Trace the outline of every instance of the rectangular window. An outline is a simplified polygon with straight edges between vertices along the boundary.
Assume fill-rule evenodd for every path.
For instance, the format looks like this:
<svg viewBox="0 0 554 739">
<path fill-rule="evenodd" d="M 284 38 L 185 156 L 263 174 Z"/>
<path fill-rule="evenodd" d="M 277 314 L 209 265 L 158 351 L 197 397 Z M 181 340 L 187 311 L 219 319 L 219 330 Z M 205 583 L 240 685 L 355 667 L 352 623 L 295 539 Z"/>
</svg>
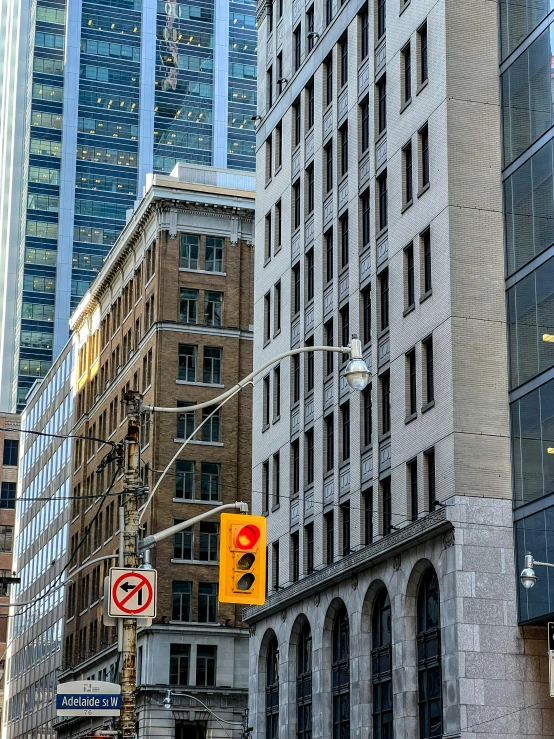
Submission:
<svg viewBox="0 0 554 739">
<path fill-rule="evenodd" d="M 333 278 L 334 270 L 334 257 L 333 236 L 333 232 L 332 228 L 326 232 L 324 237 L 325 241 L 325 255 L 326 277 L 326 282 L 330 282 Z"/>
<path fill-rule="evenodd" d="M 360 21 L 360 61 L 362 61 L 369 55 L 369 13 L 367 7 L 364 7 L 359 17 Z"/>
<path fill-rule="evenodd" d="M 340 407 L 341 417 L 342 445 L 342 462 L 349 460 L 350 456 L 350 405 L 348 401 Z"/>
<path fill-rule="evenodd" d="M 369 98 L 366 98 L 362 103 L 360 107 L 361 125 L 361 149 L 362 153 L 366 152 L 369 148 L 370 138 L 370 129 Z"/>
<path fill-rule="evenodd" d="M 386 130 L 387 122 L 387 110 L 386 101 L 387 97 L 386 90 L 386 78 L 384 75 L 377 84 L 377 92 L 378 110 L 377 112 L 378 134 L 382 133 Z"/>
<path fill-rule="evenodd" d="M 280 365 L 273 370 L 273 420 L 275 421 L 279 419 L 281 411 L 281 378 Z"/>
<path fill-rule="evenodd" d="M 325 523 L 325 554 L 326 556 L 325 563 L 329 565 L 333 563 L 334 559 L 334 515 L 332 511 L 324 515 Z"/>
<path fill-rule="evenodd" d="M 190 645 L 186 644 L 170 644 L 170 670 L 169 681 L 170 685 L 185 686 L 189 684 Z"/>
<path fill-rule="evenodd" d="M 305 356 L 306 356 L 305 364 L 306 368 L 305 387 L 305 393 L 307 394 L 311 392 L 314 388 L 314 352 L 307 352 Z M 313 337 L 305 340 L 305 346 L 310 347 L 314 346 L 314 341 Z"/>
<path fill-rule="evenodd" d="M 292 582 L 296 582 L 299 580 L 300 570 L 299 532 L 294 532 L 290 538 L 291 564 L 291 576 Z"/>
<path fill-rule="evenodd" d="M 262 429 L 268 428 L 270 421 L 270 376 L 268 375 L 263 378 L 263 417 L 262 421 L 263 425 Z"/>
<path fill-rule="evenodd" d="M 276 79 L 278 94 L 279 96 L 283 90 L 283 86 L 285 83 L 283 77 L 283 65 L 282 52 L 279 52 L 276 58 L 277 62 L 276 75 Z"/>
<path fill-rule="evenodd" d="M 392 531 L 392 507 L 391 484 L 391 479 L 390 477 L 383 480 L 381 484 L 382 501 L 383 525 L 383 536 L 389 535 Z"/>
<path fill-rule="evenodd" d="M 371 318 L 372 314 L 371 305 L 371 287 L 367 286 L 361 293 L 362 307 L 362 341 L 364 345 L 368 344 L 371 340 Z"/>
<path fill-rule="evenodd" d="M 348 169 L 348 125 L 347 123 L 339 130 L 340 143 L 341 176 L 343 176 L 347 173 Z"/>
<path fill-rule="evenodd" d="M 325 417 L 325 471 L 328 472 L 332 471 L 334 467 L 334 414 L 332 413 Z"/>
<path fill-rule="evenodd" d="M 414 254 L 413 245 L 411 244 L 404 249 L 404 266 L 405 302 L 405 309 L 413 307 L 415 303 L 415 283 L 414 260 Z"/>
<path fill-rule="evenodd" d="M 426 340 L 422 341 L 425 381 L 424 385 L 425 389 L 425 405 L 434 401 L 434 375 L 433 352 L 433 339 L 431 335 Z"/>
<path fill-rule="evenodd" d="M 402 56 L 402 101 L 404 105 L 411 100 L 411 46 L 409 42 L 401 52 Z"/>
<path fill-rule="evenodd" d="M 6 439 L 4 440 L 3 455 L 3 466 L 18 466 L 19 448 L 19 440 Z"/>
<path fill-rule="evenodd" d="M 420 240 L 422 275 L 421 287 L 424 295 L 430 292 L 432 288 L 432 266 L 431 245 L 430 230 L 429 228 L 420 235 Z"/>
<path fill-rule="evenodd" d="M 193 345 L 189 345 L 179 344 L 179 358 L 178 379 L 189 382 L 196 382 L 197 347 Z"/>
<path fill-rule="evenodd" d="M 224 241 L 222 238 L 210 237 L 206 237 L 206 256 L 205 267 L 206 271 L 222 273 L 224 262 L 223 258 L 224 250 Z"/>
<path fill-rule="evenodd" d="M 265 150 L 266 172 L 266 182 L 272 179 L 273 159 L 273 149 L 272 134 L 270 134 L 265 143 Z"/>
<path fill-rule="evenodd" d="M 293 71 L 296 72 L 300 68 L 301 64 L 301 44 L 302 36 L 301 25 L 299 24 L 293 33 L 294 62 Z"/>
<path fill-rule="evenodd" d="M 386 0 L 377 0 L 377 39 L 380 40 L 384 35 L 386 31 Z"/>
<path fill-rule="evenodd" d="M 172 621 L 179 621 L 190 622 L 192 618 L 191 600 L 192 584 L 191 582 L 172 581 Z"/>
<path fill-rule="evenodd" d="M 341 309 L 339 314 L 341 323 L 341 336 L 342 346 L 346 347 L 350 341 L 349 314 L 349 305 L 347 304 Z M 348 355 L 342 354 L 343 362 L 347 360 Z"/>
<path fill-rule="evenodd" d="M 16 482 L 2 482 L 0 490 L 0 508 L 7 509 L 15 509 L 16 491 Z"/>
<path fill-rule="evenodd" d="M 201 500 L 208 501 L 218 501 L 221 499 L 220 488 L 221 466 L 219 463 L 205 462 L 201 462 Z"/>
<path fill-rule="evenodd" d="M 407 416 L 413 416 L 417 411 L 417 401 L 416 378 L 416 361 L 415 348 L 406 354 L 406 361 L 407 399 Z"/>
<path fill-rule="evenodd" d="M 327 193 L 331 191 L 333 186 L 333 149 L 332 140 L 325 147 L 325 187 Z"/>
<path fill-rule="evenodd" d="M 271 66 L 270 66 L 266 73 L 266 96 L 267 104 L 266 108 L 269 109 L 273 106 L 273 70 Z"/>
<path fill-rule="evenodd" d="M 275 128 L 276 147 L 275 156 L 275 167 L 277 171 L 282 165 L 283 139 L 282 128 L 282 124 L 280 121 Z"/>
<path fill-rule="evenodd" d="M 292 269 L 292 298 L 293 296 L 292 304 L 294 315 L 298 314 L 300 311 L 300 265 L 298 262 Z"/>
<path fill-rule="evenodd" d="M 325 62 L 325 100 L 326 106 L 330 105 L 332 101 L 333 97 L 333 64 L 332 53 L 327 58 Z"/>
<path fill-rule="evenodd" d="M 370 383 L 363 391 L 362 398 L 363 426 L 363 440 L 364 448 L 372 444 L 372 433 L 373 429 L 372 410 L 372 387 Z"/>
<path fill-rule="evenodd" d="M 292 494 L 295 495 L 299 493 L 300 489 L 300 447 L 298 439 L 291 443 L 291 465 L 292 487 Z"/>
<path fill-rule="evenodd" d="M 300 355 L 295 355 L 291 358 L 292 374 L 292 389 L 293 403 L 297 403 L 300 398 Z"/>
<path fill-rule="evenodd" d="M 388 202 L 387 179 L 387 172 L 385 171 L 378 179 L 378 212 L 379 216 L 378 221 L 378 228 L 380 232 L 388 226 Z"/>
<path fill-rule="evenodd" d="M 180 288 L 180 322 L 183 323 L 196 324 L 198 319 L 198 290 L 184 288 Z"/>
<path fill-rule="evenodd" d="M 272 561 L 273 589 L 277 591 L 280 586 L 280 581 L 279 574 L 280 569 L 279 544 L 279 540 L 272 544 Z"/>
<path fill-rule="evenodd" d="M 342 555 L 345 556 L 350 553 L 350 504 L 349 502 L 340 506 L 341 521 L 342 531 L 341 530 L 342 538 Z"/>
<path fill-rule="evenodd" d="M 299 180 L 292 184 L 292 198 L 293 214 L 293 218 L 294 230 L 300 227 L 301 218 L 300 205 L 300 182 Z"/>
<path fill-rule="evenodd" d="M 217 583 L 199 583 L 198 598 L 198 622 L 203 623 L 217 623 Z"/>
<path fill-rule="evenodd" d="M 301 131 L 301 102 L 299 97 L 295 102 L 292 107 L 293 115 L 294 146 L 300 145 Z"/>
<path fill-rule="evenodd" d="M 412 521 L 416 521 L 418 517 L 418 481 L 417 458 L 407 463 L 407 482 L 409 494 L 410 515 Z"/>
<path fill-rule="evenodd" d="M 340 63 L 340 82 L 341 88 L 347 83 L 348 79 L 348 39 L 346 35 L 339 41 Z"/>
<path fill-rule="evenodd" d="M 435 474 L 435 452 L 433 448 L 424 454 L 425 464 L 428 507 L 429 512 L 433 511 L 435 507 L 436 499 Z"/>
<path fill-rule="evenodd" d="M 305 528 L 306 556 L 306 570 L 307 574 L 311 574 L 314 570 L 314 534 L 313 523 L 309 523 Z"/>
<path fill-rule="evenodd" d="M 262 466 L 262 483 L 263 505 L 263 512 L 268 514 L 270 507 L 270 479 L 269 460 L 266 460 Z"/>
<path fill-rule="evenodd" d="M 390 385 L 390 374 L 388 370 L 380 377 L 381 389 L 381 433 L 384 434 L 390 432 L 391 426 L 391 408 Z"/>
<path fill-rule="evenodd" d="M 365 545 L 371 544 L 373 540 L 373 489 L 371 488 L 362 493 L 363 507 L 363 511 L 364 541 Z"/>
<path fill-rule="evenodd" d="M 325 325 L 325 340 L 326 346 L 333 346 L 334 338 L 334 320 L 331 318 Z M 334 368 L 334 352 L 328 351 L 326 354 L 325 362 L 326 374 L 328 376 L 333 374 Z"/>
<path fill-rule="evenodd" d="M 208 419 L 202 427 L 201 431 L 202 441 L 205 442 L 210 442 L 219 443 L 221 440 L 221 409 L 219 409 L 214 413 L 213 407 L 209 407 L 202 410 L 202 420 Z"/>
<path fill-rule="evenodd" d="M 209 347 L 205 346 L 204 348 L 203 369 L 203 382 L 209 384 L 222 384 L 222 348 Z"/>
<path fill-rule="evenodd" d="M 421 161 L 421 188 L 425 187 L 429 184 L 430 180 L 429 142 L 428 125 L 426 125 L 419 133 Z"/>
<path fill-rule="evenodd" d="M 199 560 L 204 561 L 218 561 L 218 524 L 210 522 L 200 522 L 199 547 Z"/>
<path fill-rule="evenodd" d="M 315 43 L 314 34 L 315 27 L 314 22 L 314 4 L 307 10 L 306 15 L 307 44 L 308 53 L 312 51 L 314 47 Z"/>
<path fill-rule="evenodd" d="M 272 222 L 271 211 L 266 215 L 265 220 L 265 262 L 269 261 L 271 257 L 272 249 Z"/>
<path fill-rule="evenodd" d="M 195 463 L 192 461 L 176 460 L 176 466 L 175 489 L 175 498 L 194 500 L 194 483 Z"/>
<path fill-rule="evenodd" d="M 305 433 L 306 471 L 306 484 L 309 485 L 314 482 L 314 433 L 312 429 Z"/>
<path fill-rule="evenodd" d="M 275 206 L 275 241 L 274 254 L 281 248 L 282 244 L 282 218 L 281 201 L 279 200 Z"/>
<path fill-rule="evenodd" d="M 196 677 L 196 686 L 216 686 L 216 681 L 217 646 L 213 646 L 197 645 Z"/>
<path fill-rule="evenodd" d="M 273 506 L 276 507 L 280 505 L 280 453 L 278 452 L 273 455 Z"/>
<path fill-rule="evenodd" d="M 2 525 L 0 528 L 0 552 L 4 552 L 8 553 L 12 552 L 13 546 L 13 526 L 8 526 Z"/>
<path fill-rule="evenodd" d="M 181 257 L 180 266 L 183 268 L 197 270 L 199 265 L 199 237 L 194 235 L 185 234 L 181 234 Z"/>
<path fill-rule="evenodd" d="M 412 146 L 410 141 L 402 150 L 403 164 L 403 178 L 404 182 L 403 202 L 403 207 L 407 207 L 413 201 L 413 177 L 412 154 Z"/>
<path fill-rule="evenodd" d="M 313 80 L 306 86 L 307 110 L 307 127 L 309 131 L 313 127 L 315 119 L 315 95 L 314 84 Z"/>
<path fill-rule="evenodd" d="M 333 0 L 325 0 L 325 18 L 326 26 L 327 26 L 331 23 L 333 15 Z"/>
<path fill-rule="evenodd" d="M 204 321 L 205 325 L 221 327 L 222 325 L 223 301 L 223 293 L 214 291 L 205 291 L 204 312 Z"/>
<path fill-rule="evenodd" d="M 306 254 L 306 302 L 310 302 L 314 297 L 314 250 L 310 249 Z"/>
<path fill-rule="evenodd" d="M 271 336 L 271 293 L 269 292 L 264 295 L 264 343 L 269 341 Z"/>
<path fill-rule="evenodd" d="M 379 274 L 378 278 L 380 294 L 380 327 L 382 331 L 389 327 L 389 278 L 388 267 Z"/>
<path fill-rule="evenodd" d="M 315 205 L 315 183 L 314 168 L 313 164 L 308 167 L 306 171 L 306 184 L 307 206 L 307 215 L 313 212 Z"/>
<path fill-rule="evenodd" d="M 341 242 L 341 269 L 348 265 L 349 259 L 349 230 L 348 211 L 340 220 Z"/>
<path fill-rule="evenodd" d="M 177 415 L 177 439 L 184 439 L 189 438 L 193 433 L 196 425 L 195 416 L 196 418 L 195 410 Z M 182 407 L 184 408 L 192 404 L 191 402 L 177 401 L 177 407 Z"/>
<path fill-rule="evenodd" d="M 428 64 L 427 41 L 427 23 L 424 23 L 418 31 L 419 60 L 418 77 L 418 85 L 421 86 L 428 80 Z"/>
</svg>

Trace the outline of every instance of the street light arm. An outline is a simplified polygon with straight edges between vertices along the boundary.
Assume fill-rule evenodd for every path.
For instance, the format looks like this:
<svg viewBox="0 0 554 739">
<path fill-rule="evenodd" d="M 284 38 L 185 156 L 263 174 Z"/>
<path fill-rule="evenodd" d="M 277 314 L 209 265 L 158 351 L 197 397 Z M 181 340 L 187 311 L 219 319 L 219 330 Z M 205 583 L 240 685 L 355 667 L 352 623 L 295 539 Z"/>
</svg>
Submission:
<svg viewBox="0 0 554 739">
<path fill-rule="evenodd" d="M 206 518 L 216 514 L 223 510 L 234 509 L 244 513 L 248 513 L 248 504 L 238 501 L 234 503 L 220 505 L 178 524 L 148 536 L 139 542 L 138 548 L 139 552 L 143 552 L 155 546 L 158 542 L 170 537 Z"/>
<path fill-rule="evenodd" d="M 155 412 L 178 413 L 191 412 L 215 405 L 220 403 L 247 385 L 258 375 L 276 363 L 285 358 L 302 353 L 321 351 L 340 353 L 352 355 L 357 353 L 353 351 L 351 346 L 345 347 L 323 346 L 308 346 L 286 351 L 276 356 L 256 369 L 234 386 L 222 394 L 210 400 L 194 405 L 174 408 L 150 406 L 142 405 L 142 411 L 147 412 Z"/>
<path fill-rule="evenodd" d="M 533 564 L 536 565 L 551 567 L 554 567 L 554 564 L 552 563 L 542 562 L 535 560 L 533 560 Z"/>
</svg>

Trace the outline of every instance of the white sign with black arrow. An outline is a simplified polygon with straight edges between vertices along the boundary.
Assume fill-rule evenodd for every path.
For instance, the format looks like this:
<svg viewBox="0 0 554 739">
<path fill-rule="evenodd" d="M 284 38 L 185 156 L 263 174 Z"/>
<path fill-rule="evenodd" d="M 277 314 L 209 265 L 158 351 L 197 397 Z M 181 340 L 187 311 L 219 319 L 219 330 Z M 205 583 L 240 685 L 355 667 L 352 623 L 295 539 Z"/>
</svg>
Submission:
<svg viewBox="0 0 554 739">
<path fill-rule="evenodd" d="M 109 584 L 109 590 L 110 594 L 108 612 L 109 617 L 139 617 L 154 618 L 156 614 L 156 596 L 157 574 L 155 570 L 130 569 L 114 567 L 110 569 Z"/>
</svg>

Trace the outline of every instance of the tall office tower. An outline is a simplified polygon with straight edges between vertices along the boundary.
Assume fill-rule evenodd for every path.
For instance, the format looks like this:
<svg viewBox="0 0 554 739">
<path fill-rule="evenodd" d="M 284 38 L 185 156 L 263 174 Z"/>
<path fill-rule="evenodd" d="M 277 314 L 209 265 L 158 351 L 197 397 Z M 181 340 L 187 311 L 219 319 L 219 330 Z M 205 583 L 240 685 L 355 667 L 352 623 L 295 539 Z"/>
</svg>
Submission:
<svg viewBox="0 0 554 739">
<path fill-rule="evenodd" d="M 143 530 L 153 534 L 222 504 L 251 499 L 251 391 L 247 388 L 210 417 L 213 407 L 197 413 L 187 410 L 187 405 L 212 399 L 238 383 L 252 368 L 254 175 L 180 164 L 170 176 L 156 175 L 91 288 L 72 316 L 73 340 L 77 348 L 77 394 L 74 432 L 91 440 L 76 439 L 73 461 L 70 551 L 76 555 L 67 572 L 72 580 L 66 599 L 62 682 L 93 679 L 120 681 L 122 667 L 116 628 L 104 625 L 104 579 L 122 546 L 119 522 L 124 481 L 119 474 L 109 497 L 95 500 L 95 492 L 106 488 L 117 471 L 114 461 L 105 471 L 101 464 L 114 443 L 123 442 L 127 429 L 125 394 L 129 389 L 141 390 L 145 404 L 171 408 L 182 406 L 182 414 L 155 413 L 141 417 L 141 476 L 151 491 L 160 484 L 142 519 Z M 248 632 L 242 623 L 240 606 L 218 602 L 219 515 L 161 541 L 152 552 L 152 564 L 158 571 L 157 614 L 151 626 L 138 629 L 137 731 L 139 739 L 239 738 L 248 694 Z M 59 739 L 86 737 L 111 724 L 110 719 L 76 717 L 59 719 L 55 726 Z M 204 420 L 188 446 L 183 443 Z"/>
<path fill-rule="evenodd" d="M 552 122 L 549 17 L 531 33 L 531 14 L 514 3 L 505 11 L 508 42 L 499 80 L 496 4 L 433 2 L 297 2 L 285 4 L 259 3 L 259 111 L 256 214 L 255 367 L 295 346 L 345 345 L 358 334 L 372 377 L 362 393 L 350 389 L 342 373 L 347 355 L 318 352 L 278 363 L 255 384 L 253 431 L 253 474 L 254 512 L 268 515 L 269 593 L 265 606 L 245 610 L 250 627 L 250 722 L 258 736 L 274 739 L 287 729 L 301 737 L 343 737 L 371 731 L 372 738 L 492 737 L 554 736 L 546 679 L 547 629 L 523 627 L 522 622 L 544 624 L 550 606 L 547 572 L 539 572 L 539 585 L 525 596 L 515 568 L 510 457 L 509 389 L 512 394 L 516 504 L 517 540 L 521 553 L 532 541 L 538 558 L 547 561 L 550 524 L 547 493 L 552 493 L 549 379 L 552 339 L 552 273 L 548 273 L 553 216 L 550 131 Z M 511 365 L 508 381 L 505 292 L 502 176 L 505 180 Z M 501 120 L 504 126 L 504 171 L 502 175 Z"/>
<path fill-rule="evenodd" d="M 6 657 L 5 707 L 2 729 L 4 739 L 27 738 L 55 739 L 51 723 L 55 717 L 55 692 L 62 661 L 62 640 L 64 609 L 71 465 L 71 440 L 63 437 L 71 432 L 73 417 L 74 377 L 73 349 L 69 341 L 44 379 L 34 387 L 21 418 L 21 428 L 34 430 L 46 435 L 22 434 L 16 503 L 15 543 L 13 567 L 20 579 L 19 583 L 11 588 L 10 602 L 34 603 L 11 609 L 8 630 L 8 646 Z"/>
<path fill-rule="evenodd" d="M 4 340 L 0 404 L 21 410 L 34 379 L 44 376 L 68 339 L 68 319 L 113 245 L 137 196 L 141 195 L 148 172 L 170 172 L 177 161 L 242 170 L 254 169 L 255 153 L 253 115 L 256 109 L 256 42 L 254 0 L 199 0 L 194 4 L 157 0 L 23 0 L 16 4 L 15 21 L 23 28 L 30 18 L 30 31 L 22 35 L 20 45 L 29 52 L 14 61 L 7 48 L 6 59 L 15 65 L 17 84 L 26 91 L 14 104 L 19 126 L 7 129 L 5 159 L 13 159 L 12 173 L 3 186 L 5 210 L 19 213 L 18 221 L 10 220 L 2 232 L 1 252 L 7 289 L 3 303 Z M 8 192 L 12 180 L 19 186 Z"/>
</svg>

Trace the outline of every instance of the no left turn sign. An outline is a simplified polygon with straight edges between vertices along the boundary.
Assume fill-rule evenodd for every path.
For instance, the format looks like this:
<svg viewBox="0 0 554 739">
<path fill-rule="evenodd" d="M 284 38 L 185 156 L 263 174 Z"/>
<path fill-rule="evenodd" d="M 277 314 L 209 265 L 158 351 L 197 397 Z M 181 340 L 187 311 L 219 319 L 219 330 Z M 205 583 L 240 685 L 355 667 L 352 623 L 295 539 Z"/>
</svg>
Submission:
<svg viewBox="0 0 554 739">
<path fill-rule="evenodd" d="M 153 570 L 137 570 L 122 568 L 110 568 L 110 574 L 109 589 L 110 597 L 108 609 L 108 615 L 112 617 L 141 617 L 154 618 L 156 614 L 156 590 L 157 572 Z"/>
</svg>

